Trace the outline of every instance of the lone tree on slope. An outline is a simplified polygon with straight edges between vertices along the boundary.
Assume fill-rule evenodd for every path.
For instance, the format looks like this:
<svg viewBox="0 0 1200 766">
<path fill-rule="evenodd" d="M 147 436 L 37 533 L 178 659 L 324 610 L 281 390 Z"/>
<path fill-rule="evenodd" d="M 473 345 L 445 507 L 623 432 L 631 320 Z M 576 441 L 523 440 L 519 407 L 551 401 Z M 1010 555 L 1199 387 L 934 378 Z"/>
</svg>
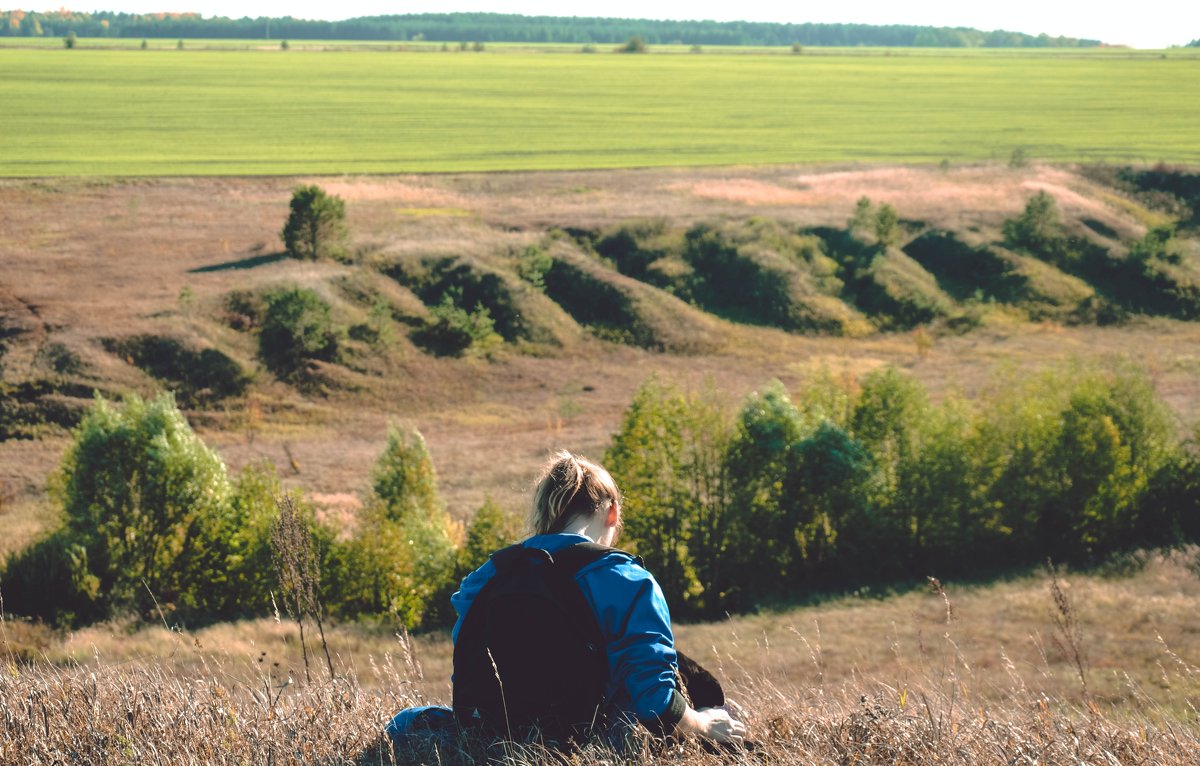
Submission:
<svg viewBox="0 0 1200 766">
<path fill-rule="evenodd" d="M 345 213 L 344 201 L 336 195 L 329 195 L 317 185 L 296 187 L 290 202 L 290 213 L 281 235 L 288 255 L 296 258 L 313 260 L 324 257 L 338 257 L 344 254 L 344 243 L 346 238 Z"/>
</svg>

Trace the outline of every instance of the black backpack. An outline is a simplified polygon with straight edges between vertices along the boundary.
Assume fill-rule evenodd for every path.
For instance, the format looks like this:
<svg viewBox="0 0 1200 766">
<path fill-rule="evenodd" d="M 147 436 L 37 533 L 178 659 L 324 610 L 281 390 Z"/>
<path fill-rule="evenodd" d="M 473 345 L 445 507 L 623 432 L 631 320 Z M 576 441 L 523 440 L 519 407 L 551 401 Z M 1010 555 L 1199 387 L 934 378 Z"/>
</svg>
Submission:
<svg viewBox="0 0 1200 766">
<path fill-rule="evenodd" d="M 472 602 L 454 647 L 453 710 L 461 725 L 482 727 L 489 734 L 518 740 L 531 739 L 564 744 L 582 741 L 603 722 L 608 682 L 608 658 L 596 617 L 574 577 L 581 568 L 616 550 L 596 543 L 578 543 L 552 555 L 545 550 L 514 545 L 491 555 L 497 571 Z"/>
</svg>

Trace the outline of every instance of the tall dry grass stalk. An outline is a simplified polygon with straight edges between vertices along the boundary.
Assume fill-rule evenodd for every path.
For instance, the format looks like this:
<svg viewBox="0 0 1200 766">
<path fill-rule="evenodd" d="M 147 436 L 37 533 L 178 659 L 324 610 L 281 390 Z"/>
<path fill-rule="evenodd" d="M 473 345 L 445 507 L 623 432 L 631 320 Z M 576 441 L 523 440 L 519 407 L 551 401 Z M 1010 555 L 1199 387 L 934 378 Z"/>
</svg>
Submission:
<svg viewBox="0 0 1200 766">
<path fill-rule="evenodd" d="M 270 541 L 274 566 L 286 609 L 296 622 L 299 629 L 305 670 L 306 681 L 311 683 L 311 677 L 307 647 L 304 636 L 304 620 L 307 616 L 316 623 L 327 664 L 330 680 L 336 677 L 323 626 L 323 611 L 319 596 L 320 580 L 320 568 L 313 541 L 312 531 L 290 495 L 275 499 L 279 514 L 272 526 Z"/>
</svg>

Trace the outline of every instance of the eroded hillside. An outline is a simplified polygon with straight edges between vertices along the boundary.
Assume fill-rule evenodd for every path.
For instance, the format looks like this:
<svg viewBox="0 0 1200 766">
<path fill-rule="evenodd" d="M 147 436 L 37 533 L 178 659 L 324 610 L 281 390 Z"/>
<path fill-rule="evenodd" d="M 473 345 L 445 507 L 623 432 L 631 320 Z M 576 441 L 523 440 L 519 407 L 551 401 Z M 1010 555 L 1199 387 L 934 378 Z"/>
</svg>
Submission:
<svg viewBox="0 0 1200 766">
<path fill-rule="evenodd" d="M 427 431 L 452 503 L 474 508 L 487 492 L 514 506 L 526 463 L 567 436 L 577 446 L 602 448 L 633 388 L 652 372 L 696 383 L 706 379 L 735 394 L 775 377 L 795 380 L 824 365 L 852 374 L 885 362 L 905 365 L 933 387 L 974 388 L 998 364 L 1046 361 L 1072 354 L 1126 353 L 1156 367 L 1161 392 L 1187 419 L 1197 407 L 1195 342 L 1200 314 L 1200 246 L 1196 243 L 1198 176 L 1177 170 L 989 168 L 713 169 L 442 176 L 124 181 L 12 181 L 1 184 L 0 351 L 5 493 L 12 499 L 41 497 L 65 432 L 93 396 L 170 389 L 234 464 L 269 458 L 335 507 L 351 504 L 388 419 L 410 419 Z M 344 260 L 298 261 L 284 257 L 279 237 L 292 187 L 312 181 L 345 200 L 352 239 Z M 267 328 L 289 301 L 323 317 L 314 345 L 280 354 Z M 1053 202 L 1051 219 L 1029 208 L 1041 193 Z"/>
</svg>

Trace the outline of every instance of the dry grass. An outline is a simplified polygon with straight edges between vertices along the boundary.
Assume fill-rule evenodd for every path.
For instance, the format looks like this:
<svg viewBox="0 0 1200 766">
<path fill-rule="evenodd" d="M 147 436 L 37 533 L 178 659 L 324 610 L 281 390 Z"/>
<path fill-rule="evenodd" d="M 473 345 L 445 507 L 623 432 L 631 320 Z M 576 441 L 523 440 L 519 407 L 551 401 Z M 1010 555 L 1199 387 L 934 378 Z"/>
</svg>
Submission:
<svg viewBox="0 0 1200 766">
<path fill-rule="evenodd" d="M 741 707 L 759 749 L 753 754 L 717 758 L 686 745 L 629 757 L 629 763 L 928 764 L 1194 764 L 1200 755 L 1200 637 L 1194 629 L 1194 605 L 1200 593 L 1195 551 L 1153 559 L 1135 575 L 1113 580 L 1097 574 L 1058 575 L 1066 606 L 1057 609 L 1046 573 L 988 587 L 947 586 L 883 600 L 849 598 L 817 606 L 678 629 L 678 643 L 716 671 Z M 470 762 L 452 752 L 394 754 L 381 744 L 380 729 L 399 708 L 415 704 L 448 702 L 449 645 L 445 633 L 398 640 L 385 628 L 343 627 L 329 633 L 339 678 L 304 685 L 295 626 L 266 620 L 185 632 L 154 628 L 129 635 L 121 625 L 97 626 L 45 650 L 57 664 L 9 665 L 0 677 L 0 763 L 313 763 Z M 1055 623 L 1066 615 L 1078 624 L 1078 654 Z M 591 750 L 576 760 L 582 766 L 613 762 L 611 753 Z M 545 763 L 545 754 L 531 750 L 508 762 Z M 478 756 L 481 743 L 462 742 L 463 750 Z M 11 639 L 23 626 L 9 622 L 3 634 Z M 1081 659 L 1088 690 L 1081 685 L 1075 657 Z"/>
</svg>

